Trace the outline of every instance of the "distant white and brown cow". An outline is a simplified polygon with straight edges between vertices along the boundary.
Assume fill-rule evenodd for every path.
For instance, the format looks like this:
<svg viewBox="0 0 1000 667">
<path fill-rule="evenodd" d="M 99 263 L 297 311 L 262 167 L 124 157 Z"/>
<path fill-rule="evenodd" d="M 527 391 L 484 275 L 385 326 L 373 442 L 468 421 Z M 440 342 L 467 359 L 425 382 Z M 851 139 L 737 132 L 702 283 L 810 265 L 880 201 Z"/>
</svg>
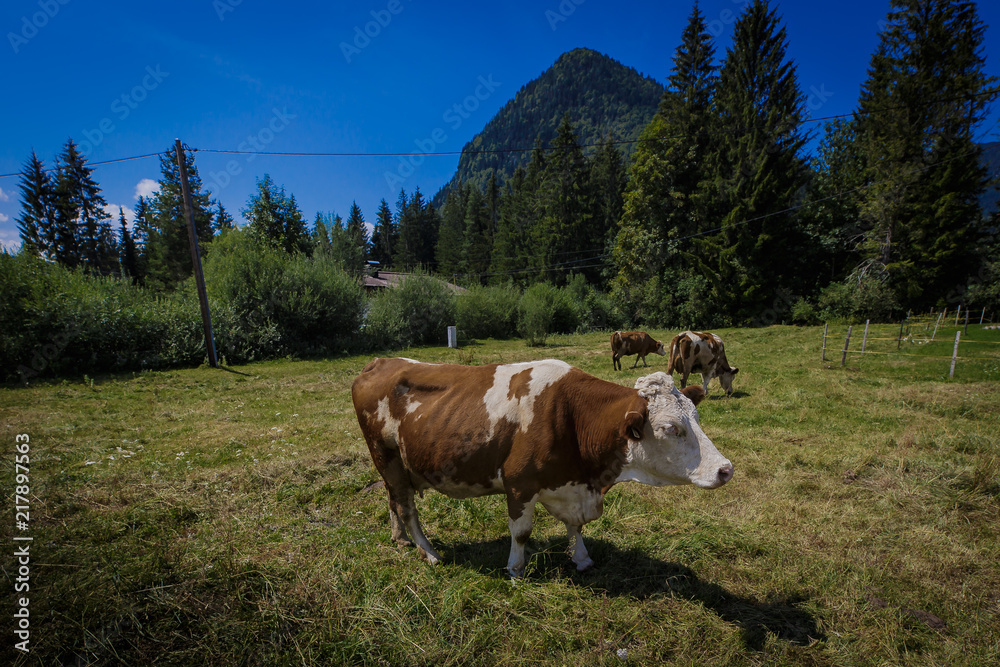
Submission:
<svg viewBox="0 0 1000 667">
<path fill-rule="evenodd" d="M 704 390 L 707 396 L 710 380 L 717 376 L 727 396 L 733 393 L 732 382 L 739 369 L 728 365 L 723 342 L 720 337 L 711 333 L 686 331 L 677 335 L 671 340 L 669 348 L 670 352 L 667 373 L 672 375 L 675 371 L 682 375 L 681 387 L 686 388 L 688 377 L 691 373 L 698 372 L 702 375 Z"/>
<path fill-rule="evenodd" d="M 636 359 L 632 368 L 636 368 L 640 358 L 645 367 L 648 367 L 645 358 L 648 354 L 654 353 L 663 356 L 667 354 L 662 343 L 654 339 L 645 332 L 641 331 L 633 331 L 627 332 L 615 331 L 611 337 L 611 346 L 614 369 L 621 370 L 622 366 L 620 359 L 624 356 L 636 355 Z"/>
<path fill-rule="evenodd" d="M 638 379 L 633 389 L 595 378 L 557 359 L 504 365 L 470 366 L 422 363 L 406 359 L 374 359 L 353 382 L 352 396 L 359 423 L 376 467 L 388 489 L 392 538 L 400 545 L 411 546 L 411 536 L 421 554 L 433 565 L 442 560 L 422 531 L 413 495 L 430 488 L 457 499 L 503 493 L 506 497 L 512 541 L 507 568 L 513 577 L 524 574 L 525 546 L 532 529 L 534 508 L 538 502 L 565 524 L 570 540 L 571 558 L 580 571 L 593 566 L 581 536 L 581 526 L 602 516 L 604 495 L 617 482 L 635 481 L 656 486 L 690 484 L 714 490 L 733 477 L 733 467 L 701 430 L 695 405 L 705 394 L 696 386 L 682 393 L 667 374 L 660 372 Z"/>
</svg>

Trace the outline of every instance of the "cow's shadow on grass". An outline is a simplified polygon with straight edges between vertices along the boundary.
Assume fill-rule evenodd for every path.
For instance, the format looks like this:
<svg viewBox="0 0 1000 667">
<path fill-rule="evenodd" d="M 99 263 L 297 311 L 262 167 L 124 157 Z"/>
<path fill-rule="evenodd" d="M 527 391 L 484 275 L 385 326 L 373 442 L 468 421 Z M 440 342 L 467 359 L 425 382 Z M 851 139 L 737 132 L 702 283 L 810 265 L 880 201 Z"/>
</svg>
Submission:
<svg viewBox="0 0 1000 667">
<path fill-rule="evenodd" d="M 763 651 L 769 633 L 795 645 L 807 645 L 827 639 L 815 617 L 801 606 L 808 600 L 804 595 L 768 595 L 764 601 L 739 595 L 718 584 L 700 579 L 694 571 L 683 564 L 655 559 L 638 549 L 623 550 L 605 540 L 586 538 L 588 549 L 597 565 L 588 572 L 578 573 L 565 552 L 566 539 L 551 538 L 546 542 L 529 542 L 529 563 L 526 576 L 528 580 L 562 577 L 600 596 L 629 597 L 640 600 L 656 597 L 680 598 L 700 603 L 724 620 L 739 627 L 744 645 L 751 650 Z M 487 576 L 506 578 L 505 564 L 509 549 L 509 539 L 499 538 L 486 542 L 466 542 L 449 544 L 444 551 L 446 561 L 476 570 Z"/>
</svg>

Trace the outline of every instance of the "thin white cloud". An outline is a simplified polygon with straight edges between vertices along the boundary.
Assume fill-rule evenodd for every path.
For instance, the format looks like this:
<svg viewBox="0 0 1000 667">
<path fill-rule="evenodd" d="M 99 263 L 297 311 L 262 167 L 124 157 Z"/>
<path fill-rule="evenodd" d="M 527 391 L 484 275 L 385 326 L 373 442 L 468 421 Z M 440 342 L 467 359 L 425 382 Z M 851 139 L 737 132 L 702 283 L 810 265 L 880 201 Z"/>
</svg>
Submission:
<svg viewBox="0 0 1000 667">
<path fill-rule="evenodd" d="M 1 188 L 0 189 L 0 201 L 6 202 L 10 200 L 10 195 Z"/>
<path fill-rule="evenodd" d="M 6 215 L 2 213 L 0 213 L 0 223 L 4 223 L 9 221 L 9 216 Z"/>
<path fill-rule="evenodd" d="M 13 230 L 0 230 L 0 247 L 12 253 L 16 253 L 21 248 L 21 241 L 19 233 Z"/>
<path fill-rule="evenodd" d="M 118 229 L 119 215 L 119 207 L 121 207 L 126 219 L 127 227 L 131 230 L 134 224 L 135 215 L 134 210 L 127 206 L 116 204 L 108 204 L 104 207 L 104 211 L 110 216 L 112 226 L 117 233 Z"/>
<path fill-rule="evenodd" d="M 144 178 L 136 185 L 134 197 L 136 200 L 141 196 L 148 199 L 159 190 L 160 185 L 159 182 L 148 178 Z"/>
</svg>

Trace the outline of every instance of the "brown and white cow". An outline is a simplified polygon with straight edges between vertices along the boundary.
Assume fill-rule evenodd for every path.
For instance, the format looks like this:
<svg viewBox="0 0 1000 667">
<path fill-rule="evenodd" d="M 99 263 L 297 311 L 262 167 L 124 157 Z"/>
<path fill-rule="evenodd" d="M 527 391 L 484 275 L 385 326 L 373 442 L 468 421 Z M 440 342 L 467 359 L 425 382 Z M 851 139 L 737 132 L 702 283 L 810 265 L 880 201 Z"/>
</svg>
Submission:
<svg viewBox="0 0 1000 667">
<path fill-rule="evenodd" d="M 639 331 L 624 332 L 616 331 L 611 335 L 611 346 L 614 369 L 621 370 L 622 366 L 620 359 L 624 356 L 636 355 L 636 360 L 632 368 L 636 368 L 640 358 L 645 367 L 648 366 L 644 358 L 649 354 L 654 353 L 664 356 L 666 352 L 661 342 L 655 340 L 645 332 Z"/>
<path fill-rule="evenodd" d="M 679 334 L 672 339 L 669 346 L 670 352 L 667 373 L 672 375 L 675 371 L 682 374 L 681 387 L 686 388 L 689 374 L 696 372 L 701 372 L 704 390 L 707 395 L 712 377 L 718 377 L 727 396 L 733 393 L 732 382 L 739 369 L 729 366 L 721 338 L 715 334 L 702 332 L 686 331 Z"/>
<path fill-rule="evenodd" d="M 546 360 L 504 365 L 469 366 L 425 363 L 400 358 L 372 360 L 353 382 L 352 396 L 359 423 L 374 462 L 388 489 L 392 537 L 400 546 L 411 546 L 407 533 L 432 565 L 442 560 L 422 531 L 413 494 L 431 488 L 451 497 L 464 498 L 496 494 L 506 495 L 512 541 L 507 568 L 514 578 L 524 574 L 525 546 L 532 529 L 534 508 L 538 502 L 567 526 L 572 560 L 580 571 L 593 566 L 580 532 L 583 525 L 602 516 L 604 495 L 617 482 L 635 481 L 656 486 L 686 484 L 712 489 L 724 485 L 733 475 L 733 467 L 701 430 L 695 405 L 705 394 L 696 386 L 682 393 L 667 374 L 660 372 L 637 379 L 634 389 L 595 378 L 559 360 Z"/>
</svg>

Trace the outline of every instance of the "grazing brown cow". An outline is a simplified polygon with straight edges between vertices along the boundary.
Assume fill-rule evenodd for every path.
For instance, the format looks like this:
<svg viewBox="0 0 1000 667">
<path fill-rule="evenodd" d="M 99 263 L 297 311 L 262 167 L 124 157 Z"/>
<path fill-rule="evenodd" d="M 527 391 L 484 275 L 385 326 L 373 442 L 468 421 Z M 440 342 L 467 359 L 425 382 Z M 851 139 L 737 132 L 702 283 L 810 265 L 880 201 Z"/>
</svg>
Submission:
<svg viewBox="0 0 1000 667">
<path fill-rule="evenodd" d="M 503 365 L 469 366 L 423 363 L 400 358 L 372 360 L 352 384 L 352 397 L 361 430 L 388 492 L 392 538 L 400 545 L 411 546 L 410 535 L 423 556 L 434 565 L 442 560 L 421 529 L 413 494 L 430 488 L 460 499 L 501 493 L 506 496 L 512 542 L 507 568 L 514 578 L 524 574 L 525 546 L 532 529 L 534 508 L 538 502 L 567 526 L 572 559 L 580 571 L 593 566 L 579 530 L 602 515 L 604 494 L 617 482 L 635 481 L 656 486 L 686 484 L 712 489 L 722 486 L 733 476 L 733 467 L 701 430 L 695 405 L 705 394 L 695 386 L 682 394 L 667 374 L 660 372 L 638 379 L 634 389 L 595 378 L 561 361 L 549 360 Z"/>
<path fill-rule="evenodd" d="M 645 367 L 649 367 L 644 358 L 649 354 L 654 353 L 664 356 L 666 352 L 661 342 L 655 340 L 645 332 L 637 331 L 625 332 L 615 331 L 611 337 L 611 346 L 614 369 L 621 370 L 622 366 L 620 359 L 624 356 L 636 355 L 636 359 L 632 368 L 636 368 L 640 358 Z"/>
<path fill-rule="evenodd" d="M 707 396 L 711 378 L 717 376 L 728 397 L 733 391 L 732 382 L 739 369 L 735 367 L 730 367 L 727 361 L 723 342 L 719 336 L 710 333 L 686 331 L 679 334 L 672 339 L 669 346 L 670 352 L 667 374 L 682 373 L 681 388 L 686 387 L 689 374 L 696 372 L 701 372 L 704 390 Z"/>
</svg>

